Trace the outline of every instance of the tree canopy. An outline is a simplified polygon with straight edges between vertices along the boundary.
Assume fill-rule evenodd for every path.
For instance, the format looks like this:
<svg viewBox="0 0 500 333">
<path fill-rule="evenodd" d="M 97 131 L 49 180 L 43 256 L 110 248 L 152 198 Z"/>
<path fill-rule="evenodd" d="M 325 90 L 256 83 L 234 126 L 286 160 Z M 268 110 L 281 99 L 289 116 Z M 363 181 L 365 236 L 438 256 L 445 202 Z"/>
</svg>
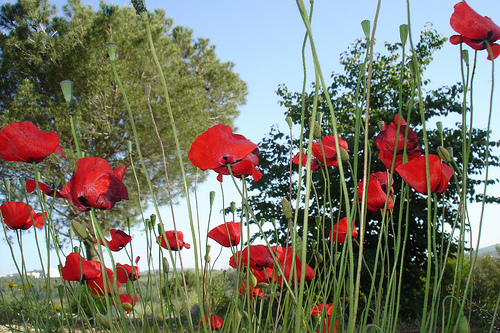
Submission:
<svg viewBox="0 0 500 333">
<path fill-rule="evenodd" d="M 385 43 L 387 52 L 374 54 L 371 86 L 370 127 L 362 130 L 366 130 L 370 139 L 370 172 L 387 171 L 386 167 L 377 157 L 377 150 L 372 140 L 380 130 L 377 124 L 381 122 L 391 123 L 400 108 L 409 125 L 422 141 L 422 125 L 420 115 L 416 109 L 418 97 L 410 68 L 412 56 L 407 54 L 403 61 L 401 54 L 402 43 Z M 269 241 L 285 246 L 290 245 L 288 229 L 290 225 L 281 208 L 281 198 L 294 198 L 298 192 L 297 182 L 289 182 L 296 177 L 298 166 L 291 163 L 290 157 L 298 152 L 300 140 L 294 137 L 292 146 L 290 136 L 273 127 L 268 135 L 259 143 L 261 168 L 266 171 L 260 181 L 251 183 L 249 201 L 258 216 L 262 216 L 268 221 L 277 220 L 277 228 L 265 233 Z M 368 43 L 363 40 L 358 40 L 339 58 L 345 72 L 332 74 L 328 90 L 336 116 L 339 136 L 349 144 L 349 163 L 353 163 L 354 145 L 358 142 L 358 157 L 361 162 L 364 152 L 363 140 L 357 141 L 355 132 L 356 108 L 364 109 L 363 96 L 357 99 L 356 91 L 366 91 L 364 76 L 367 67 L 363 65 Z M 409 212 L 403 210 L 402 223 L 389 226 L 389 244 L 393 244 L 397 234 L 408 228 L 408 237 L 404 255 L 403 298 L 401 312 L 407 315 L 415 314 L 415 296 L 421 292 L 427 259 L 427 201 L 425 196 L 413 192 L 410 196 L 411 208 Z M 341 195 L 340 176 L 336 166 L 313 172 L 314 197 L 308 204 L 301 201 L 298 216 L 299 235 L 303 232 L 304 205 L 309 204 L 308 240 L 308 257 L 313 264 L 314 253 L 330 249 L 328 235 L 334 224 L 346 214 L 344 200 Z M 422 80 L 426 122 L 435 117 L 462 112 L 461 93 L 463 89 L 459 83 L 434 89 L 425 89 L 430 80 Z M 296 126 L 300 125 L 302 111 L 309 120 L 314 104 L 315 92 L 290 92 L 283 84 L 278 90 L 282 106 L 286 108 L 285 116 L 289 116 Z M 452 147 L 458 165 L 462 166 L 461 127 L 455 126 L 443 129 L 443 143 L 437 129 L 428 123 L 427 131 L 432 154 L 437 154 L 437 146 Z M 446 39 L 433 30 L 429 29 L 422 32 L 419 43 L 415 45 L 416 56 L 419 60 L 422 74 L 432 60 L 432 55 L 441 48 Z M 369 211 L 367 215 L 364 248 L 366 267 L 372 268 L 382 221 L 381 213 Z M 468 165 L 470 174 L 479 174 L 485 167 L 484 159 L 486 130 L 475 128 L 471 130 L 471 145 L 476 147 L 469 156 Z M 437 209 L 445 215 L 439 219 L 450 225 L 456 213 L 459 194 L 453 179 L 443 199 L 439 201 Z M 323 114 L 321 126 L 323 136 L 332 135 L 332 120 L 326 99 L 320 89 L 317 110 Z M 363 167 L 353 168 L 346 165 L 349 169 L 346 175 L 347 188 L 351 191 L 350 198 L 357 198 L 358 183 L 363 178 Z M 436 241 L 439 252 L 452 242 L 452 252 L 456 250 L 456 243 L 443 228 L 436 228 Z M 475 194 L 475 186 L 481 182 L 470 178 L 467 189 L 469 197 L 477 200 L 481 198 Z M 394 192 L 396 196 L 401 192 L 401 181 L 395 173 Z M 310 123 L 306 120 L 303 147 L 307 147 Z M 498 166 L 500 159 L 490 155 L 490 166 Z M 396 199 L 393 211 L 396 217 L 401 203 Z M 365 269 L 363 281 L 372 281 Z M 362 290 L 366 293 L 370 285 L 362 282 Z M 324 260 L 333 260 L 334 254 L 330 253 Z M 500 142 L 492 142 L 491 146 L 498 146 Z M 499 198 L 492 198 L 487 200 L 498 202 Z M 388 258 L 394 258 L 394 253 L 388 253 Z M 302 201 L 305 187 L 302 187 Z M 263 237 L 257 233 L 254 238 Z M 325 264 L 317 264 L 318 269 Z"/>
<path fill-rule="evenodd" d="M 151 85 L 150 101 L 156 124 L 163 143 L 171 190 L 174 195 L 179 194 L 181 179 L 171 127 L 168 119 L 166 105 L 148 44 L 144 21 L 137 16 L 134 9 L 102 3 L 99 10 L 83 6 L 80 0 L 71 0 L 63 8 L 63 16 L 56 15 L 56 8 L 45 0 L 20 0 L 15 3 L 4 3 L 0 9 L 0 128 L 16 121 L 31 121 L 41 129 L 58 133 L 67 161 L 51 156 L 38 166 L 43 181 L 50 184 L 57 180 L 62 187 L 71 176 L 77 159 L 68 113 L 73 114 L 80 145 L 85 155 L 105 158 L 113 168 L 129 163 L 126 141 L 132 140 L 132 131 L 122 95 L 113 74 L 106 45 L 113 42 L 117 47 L 116 65 L 132 108 L 146 166 L 157 193 L 160 203 L 167 203 L 167 187 L 160 146 L 153 127 L 145 89 L 146 85 Z M 165 10 L 158 9 L 149 14 L 153 40 L 169 89 L 170 102 L 176 122 L 182 151 L 186 154 L 193 139 L 209 127 L 217 123 L 233 126 L 233 120 L 239 114 L 238 107 L 246 102 L 247 86 L 233 70 L 235 64 L 217 59 L 214 45 L 206 38 L 193 39 L 193 31 L 182 26 L 174 26 L 173 19 L 165 17 Z M 127 219 L 139 215 L 139 201 L 146 207 L 151 200 L 144 189 L 139 200 L 137 186 L 130 170 L 124 180 L 130 195 L 130 201 L 120 204 L 118 209 L 99 213 L 100 221 L 105 228 L 117 227 Z M 32 166 L 0 161 L 0 173 L 4 179 L 33 178 Z M 65 233 L 63 226 L 73 219 L 85 220 L 85 215 L 62 203 L 56 205 L 60 218 L 58 228 Z M 74 99 L 70 110 L 66 106 L 60 85 L 63 80 L 74 81 Z M 186 162 L 188 181 L 193 183 L 196 169 Z M 143 177 L 138 159 L 133 159 L 139 176 Z"/>
</svg>

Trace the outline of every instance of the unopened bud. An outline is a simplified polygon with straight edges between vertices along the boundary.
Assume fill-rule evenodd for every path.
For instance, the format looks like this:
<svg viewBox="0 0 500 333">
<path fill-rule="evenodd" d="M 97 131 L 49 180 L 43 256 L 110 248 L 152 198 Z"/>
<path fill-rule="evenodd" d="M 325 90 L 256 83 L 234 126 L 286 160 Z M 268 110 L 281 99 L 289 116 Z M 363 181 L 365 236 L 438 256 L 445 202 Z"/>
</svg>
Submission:
<svg viewBox="0 0 500 333">
<path fill-rule="evenodd" d="M 208 245 L 207 243 L 206 248 L 206 254 L 208 255 L 209 254 L 211 249 L 211 245 Z"/>
<path fill-rule="evenodd" d="M 151 230 L 155 228 L 154 227 L 156 223 L 156 216 L 155 214 L 151 214 L 150 216 L 150 220 Z"/>
<path fill-rule="evenodd" d="M 340 156 L 342 161 L 346 161 L 349 160 L 349 154 L 347 150 L 341 147 L 339 147 L 340 149 Z"/>
<path fill-rule="evenodd" d="M 211 258 L 208 254 L 204 256 L 204 259 L 206 263 L 210 263 L 211 259 Z"/>
<path fill-rule="evenodd" d="M 126 146 L 129 154 L 131 155 L 133 153 L 132 146 L 132 141 L 128 140 L 126 142 Z"/>
<path fill-rule="evenodd" d="M 214 206 L 213 205 L 214 200 L 216 192 L 215 194 L 215 191 L 210 191 L 209 196 L 210 207 Z"/>
<path fill-rule="evenodd" d="M 96 313 L 96 316 L 100 324 L 104 327 L 108 329 L 112 328 L 111 327 L 110 322 L 108 317 L 103 315 L 99 313 Z"/>
<path fill-rule="evenodd" d="M 112 43 L 107 43 L 109 44 L 106 44 L 108 51 L 109 56 L 111 61 L 115 61 L 116 59 L 116 44 Z"/>
<path fill-rule="evenodd" d="M 127 311 L 131 311 L 133 310 L 133 306 L 132 304 L 128 302 L 126 302 L 122 303 L 122 305 L 123 309 Z"/>
<path fill-rule="evenodd" d="M 401 24 L 399 28 L 400 32 L 400 38 L 403 45 L 405 45 L 407 40 L 408 34 L 409 28 L 408 30 L 408 25 L 404 24 Z"/>
<path fill-rule="evenodd" d="M 19 180 L 20 182 L 21 187 L 23 190 L 26 189 L 26 180 L 22 178 Z"/>
<path fill-rule="evenodd" d="M 469 54 L 468 50 L 462 50 L 461 56 L 463 60 L 467 67 L 468 65 L 469 67 Z"/>
<path fill-rule="evenodd" d="M 5 189 L 6 187 L 6 193 L 9 194 L 10 192 L 10 186 L 11 184 L 10 179 L 4 179 Z"/>
<path fill-rule="evenodd" d="M 316 255 L 315 253 L 317 263 L 322 263 L 323 261 L 323 255 L 321 253 L 317 252 L 316 251 Z"/>
<path fill-rule="evenodd" d="M 128 279 L 126 283 L 126 289 L 127 293 L 130 297 L 132 299 L 134 298 L 135 292 L 132 281 Z"/>
<path fill-rule="evenodd" d="M 312 122 L 313 128 L 313 133 L 315 138 L 321 138 L 322 134 L 322 131 L 321 126 L 317 121 L 313 121 L 315 122 Z"/>
<path fill-rule="evenodd" d="M 164 256 L 162 260 L 163 265 L 163 269 L 165 274 L 168 274 L 169 270 L 169 263 L 168 261 Z"/>
<path fill-rule="evenodd" d="M 293 126 L 293 122 L 292 117 L 288 116 L 285 119 L 285 120 L 288 125 L 291 130 Z"/>
<path fill-rule="evenodd" d="M 361 23 L 361 24 L 365 37 L 368 38 L 370 37 L 370 21 L 368 20 L 363 20 Z"/>
<path fill-rule="evenodd" d="M 230 208 L 232 213 L 234 214 L 236 210 L 236 204 L 233 200 L 230 204 Z"/>
<path fill-rule="evenodd" d="M 71 103 L 73 95 L 73 90 L 74 84 L 72 81 L 68 80 L 63 80 L 65 81 L 60 82 L 60 84 L 63 94 L 65 100 L 67 105 L 68 105 Z"/>
<path fill-rule="evenodd" d="M 466 317 L 463 315 L 461 315 L 459 322 L 459 332 L 462 333 L 468 333 L 470 332 L 470 328 Z"/>
<path fill-rule="evenodd" d="M 441 146 L 439 146 L 438 149 L 438 154 L 441 159 L 446 163 L 450 163 L 451 161 L 451 156 L 450 151 L 449 151 L 445 148 Z"/>
<path fill-rule="evenodd" d="M 76 235 L 83 239 L 84 240 L 88 238 L 89 236 L 84 225 L 74 220 L 71 223 L 72 228 Z"/>
<path fill-rule="evenodd" d="M 258 282 L 257 287 L 261 289 L 267 288 L 271 285 L 268 283 L 259 283 Z"/>
<path fill-rule="evenodd" d="M 254 288 L 256 287 L 257 283 L 257 278 L 252 274 L 250 274 L 248 278 L 248 282 L 251 287 Z"/>
<path fill-rule="evenodd" d="M 236 309 L 233 311 L 234 321 L 234 330 L 235 332 L 238 331 L 238 328 L 240 324 L 242 317 L 242 316 L 238 309 Z"/>
<path fill-rule="evenodd" d="M 418 68 L 416 64 L 413 60 L 412 60 L 408 62 L 408 67 L 410 71 L 413 76 L 418 76 L 420 74 Z"/>
<path fill-rule="evenodd" d="M 158 322 L 163 323 L 165 320 L 164 316 L 161 314 L 156 314 L 155 317 Z"/>
<path fill-rule="evenodd" d="M 149 99 L 151 91 L 151 86 L 150 84 L 146 84 L 144 88 L 145 90 L 146 97 Z"/>
<path fill-rule="evenodd" d="M 289 201 L 284 197 L 282 199 L 281 205 L 282 203 L 282 209 L 284 214 L 287 219 L 291 219 L 293 218 L 293 214 L 291 205 Z"/>
<path fill-rule="evenodd" d="M 443 132 L 443 123 L 441 121 L 437 121 L 439 122 L 436 122 L 436 126 L 438 130 L 438 131 L 441 135 Z"/>
</svg>

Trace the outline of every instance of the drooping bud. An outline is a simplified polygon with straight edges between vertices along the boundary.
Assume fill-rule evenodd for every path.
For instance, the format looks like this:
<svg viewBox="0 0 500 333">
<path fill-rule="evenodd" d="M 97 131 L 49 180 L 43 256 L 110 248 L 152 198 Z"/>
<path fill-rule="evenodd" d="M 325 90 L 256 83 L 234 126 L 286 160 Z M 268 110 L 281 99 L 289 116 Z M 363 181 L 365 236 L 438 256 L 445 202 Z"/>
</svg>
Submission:
<svg viewBox="0 0 500 333">
<path fill-rule="evenodd" d="M 405 45 L 408 37 L 408 30 L 409 32 L 408 25 L 406 24 L 401 24 L 399 28 L 400 32 L 400 38 L 403 45 Z"/>
<path fill-rule="evenodd" d="M 293 218 L 293 214 L 292 209 L 290 202 L 285 198 L 287 197 L 283 197 L 282 200 L 281 205 L 282 203 L 282 209 L 284 214 L 287 219 L 291 219 Z"/>
<path fill-rule="evenodd" d="M 82 224 L 74 220 L 71 223 L 72 228 L 76 235 L 80 237 L 80 238 L 84 240 L 88 238 L 89 236 L 87 232 L 86 227 Z"/>
<path fill-rule="evenodd" d="M 99 313 L 96 313 L 95 317 L 96 316 L 100 324 L 104 327 L 108 329 L 112 329 L 111 328 L 110 322 L 108 317 L 103 315 Z"/>
<path fill-rule="evenodd" d="M 363 20 L 361 23 L 361 25 L 365 36 L 368 40 L 370 37 L 370 21 L 368 20 Z"/>
<path fill-rule="evenodd" d="M 347 150 L 341 147 L 339 147 L 340 149 L 340 153 L 341 159 L 342 161 L 346 161 L 349 160 L 349 154 Z"/>
<path fill-rule="evenodd" d="M 441 146 L 439 146 L 438 149 L 438 154 L 441 159 L 442 160 L 446 163 L 450 163 L 451 161 L 451 156 L 452 156 L 449 151 L 445 148 Z"/>
<path fill-rule="evenodd" d="M 468 333 L 470 332 L 470 328 L 466 316 L 462 314 L 459 320 L 459 332 L 462 333 Z"/>
<path fill-rule="evenodd" d="M 127 311 L 132 311 L 133 309 L 133 305 L 131 303 L 127 302 L 123 302 L 122 305 L 123 309 Z"/>
<path fill-rule="evenodd" d="M 251 287 L 254 288 L 257 286 L 257 278 L 252 274 L 250 274 L 248 278 L 248 282 Z"/>
</svg>

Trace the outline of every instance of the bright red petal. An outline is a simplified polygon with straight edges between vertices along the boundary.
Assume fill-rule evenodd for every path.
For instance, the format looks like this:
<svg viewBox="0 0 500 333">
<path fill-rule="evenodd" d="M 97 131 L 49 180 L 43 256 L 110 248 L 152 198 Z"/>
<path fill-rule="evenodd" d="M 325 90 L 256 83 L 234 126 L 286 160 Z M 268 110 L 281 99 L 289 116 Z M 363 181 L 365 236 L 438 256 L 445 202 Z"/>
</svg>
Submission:
<svg viewBox="0 0 500 333">
<path fill-rule="evenodd" d="M 453 29 L 460 34 L 470 39 L 479 40 L 485 40 L 494 41 L 500 39 L 500 29 L 489 17 L 480 15 L 471 8 L 465 1 L 461 1 L 454 6 L 454 12 L 450 19 L 450 24 Z"/>
<path fill-rule="evenodd" d="M 419 158 L 408 162 L 397 167 L 395 171 L 401 176 L 406 183 L 416 191 L 422 194 L 427 194 L 427 189 L 426 166 L 425 155 Z M 430 187 L 431 193 L 435 192 L 441 180 L 441 174 L 442 170 L 440 157 L 436 155 L 429 155 L 429 165 Z"/>
<path fill-rule="evenodd" d="M 207 235 L 207 237 L 213 239 L 221 245 L 225 247 L 229 247 L 239 245 L 241 236 L 240 223 L 230 222 L 226 223 L 218 226 L 212 229 Z"/>
</svg>

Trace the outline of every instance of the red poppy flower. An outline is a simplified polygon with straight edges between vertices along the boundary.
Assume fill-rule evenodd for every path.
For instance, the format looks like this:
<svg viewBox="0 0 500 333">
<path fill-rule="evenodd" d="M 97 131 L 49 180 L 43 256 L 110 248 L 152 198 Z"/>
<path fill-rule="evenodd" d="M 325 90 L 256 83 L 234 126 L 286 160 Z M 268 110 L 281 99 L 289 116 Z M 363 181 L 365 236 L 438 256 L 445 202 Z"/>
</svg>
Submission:
<svg viewBox="0 0 500 333">
<path fill-rule="evenodd" d="M 60 192 L 61 195 L 70 201 L 75 208 L 81 211 L 86 211 L 93 207 L 98 209 L 109 210 L 119 201 L 123 199 L 128 200 L 128 193 L 126 187 L 122 182 L 127 166 L 122 166 L 113 170 L 105 159 L 96 157 L 87 157 L 78 160 L 74 174 L 70 181 L 63 188 Z"/>
<path fill-rule="evenodd" d="M 367 192 L 367 209 L 373 211 L 377 211 L 384 208 L 386 203 L 387 194 L 388 186 L 388 176 L 387 172 L 377 172 L 371 174 L 369 180 Z M 394 209 L 394 204 L 391 196 L 394 191 L 392 186 L 393 180 L 392 180 L 390 189 L 389 196 L 387 203 L 387 209 Z M 361 200 L 363 196 L 363 182 L 358 182 L 358 195 Z"/>
<path fill-rule="evenodd" d="M 283 277 L 289 282 L 297 281 L 297 284 L 300 284 L 301 275 L 302 263 L 298 256 L 295 254 L 295 262 L 293 259 L 294 254 L 292 248 L 290 247 L 273 246 L 272 249 L 275 253 L 284 274 L 277 277 L 278 284 L 279 282 L 280 286 L 283 282 Z M 305 280 L 308 281 L 312 280 L 316 276 L 314 271 L 306 262 L 305 269 L 306 269 L 305 276 Z M 294 266 L 291 266 L 293 262 Z M 297 280 L 294 278 L 297 277 Z"/>
<path fill-rule="evenodd" d="M 38 163 L 42 162 L 47 156 L 53 153 L 57 153 L 66 158 L 62 151 L 59 141 L 59 136 L 54 132 L 45 132 L 41 130 L 35 125 L 28 121 L 23 122 L 15 122 L 4 127 L 0 132 L 0 157 L 5 161 L 17 161 L 31 163 L 33 162 Z"/>
<path fill-rule="evenodd" d="M 204 324 L 208 322 L 211 330 L 218 330 L 222 327 L 223 323 L 223 318 L 220 317 L 215 314 L 212 314 L 209 320 L 208 313 L 205 317 L 205 322 L 203 319 L 200 321 L 200 325 L 203 326 L 204 326 Z"/>
<path fill-rule="evenodd" d="M 330 239 L 339 243 L 344 243 L 346 239 L 347 235 L 347 231 L 348 227 L 347 222 L 347 217 L 344 217 L 344 218 L 334 225 L 332 230 L 330 231 L 329 236 Z M 352 238 L 355 239 L 357 238 L 358 234 L 357 228 L 355 227 L 353 223 L 352 223 L 351 227 L 352 233 Z"/>
<path fill-rule="evenodd" d="M 322 303 L 312 307 L 311 311 L 311 315 L 313 316 L 317 316 L 317 315 L 322 313 L 323 308 L 325 308 L 325 314 L 330 317 L 333 311 L 333 305 L 331 304 L 322 304 Z"/>
<path fill-rule="evenodd" d="M 302 156 L 301 161 L 302 166 L 306 168 L 307 156 L 305 153 L 300 153 L 299 151 L 293 158 L 292 162 L 296 164 L 299 164 L 299 157 Z M 315 158 L 312 158 L 311 163 L 311 170 L 313 171 L 318 170 L 321 166 L 320 162 Z"/>
<path fill-rule="evenodd" d="M 178 251 L 185 247 L 186 249 L 190 249 L 190 244 L 184 242 L 183 239 L 183 235 L 182 231 L 178 231 L 170 230 L 171 231 L 166 231 L 164 235 L 157 238 L 157 242 L 164 248 L 168 250 L 167 241 L 172 251 Z"/>
<path fill-rule="evenodd" d="M 256 145 L 241 135 L 233 134 L 231 127 L 219 124 L 210 128 L 205 132 L 198 136 L 192 144 L 189 152 L 188 157 L 193 164 L 202 170 L 212 169 L 219 174 L 217 178 L 222 183 L 222 175 L 229 175 L 228 164 L 230 165 L 234 176 L 239 178 L 243 175 L 252 175 L 254 181 L 258 181 L 263 174 L 255 168 L 258 164 L 258 149 Z"/>
<path fill-rule="evenodd" d="M 331 316 L 328 316 L 326 321 L 323 327 L 323 333 L 329 333 L 331 332 L 330 328 L 331 324 Z M 336 333 L 336 329 L 338 324 L 338 320 L 336 319 L 335 318 L 333 333 Z M 317 333 L 321 332 L 318 329 Z"/>
<path fill-rule="evenodd" d="M 137 296 L 135 293 L 133 299 L 127 294 L 120 294 L 119 296 L 120 302 L 121 302 L 125 312 L 128 313 L 130 313 L 133 309 L 133 308 L 136 304 L 137 300 Z"/>
<path fill-rule="evenodd" d="M 118 229 L 110 229 L 111 241 L 105 240 L 108 245 L 110 250 L 115 252 L 120 250 L 124 248 L 132 239 L 132 237 L 123 231 Z M 104 243 L 101 239 L 101 245 L 104 245 Z"/>
<path fill-rule="evenodd" d="M 239 294 L 243 295 L 247 295 L 250 299 L 256 298 L 258 297 L 263 298 L 263 292 L 260 288 L 256 287 L 247 286 L 247 281 L 244 281 L 242 286 L 241 284 L 239 287 Z"/>
<path fill-rule="evenodd" d="M 30 228 L 34 224 L 36 228 L 42 228 L 44 224 L 44 221 L 47 217 L 47 213 L 37 213 L 33 210 L 31 206 L 23 202 L 9 201 L 4 203 L 0 206 L 0 210 L 2 215 L 3 221 L 9 229 L 14 230 L 22 229 L 25 230 Z"/>
<path fill-rule="evenodd" d="M 61 269 L 61 275 L 63 280 L 70 281 L 80 281 L 80 282 L 95 278 L 96 278 L 102 275 L 101 268 L 87 261 L 77 252 L 71 252 L 66 258 L 65 265 Z"/>
<path fill-rule="evenodd" d="M 257 271 L 262 271 L 265 267 L 271 268 L 273 267 L 274 261 L 269 249 L 264 245 L 250 245 L 243 249 L 243 250 L 236 253 L 230 258 L 229 265 L 234 268 L 245 266 L 249 263 L 249 267 Z M 239 258 L 239 263 L 237 264 L 236 262 Z"/>
<path fill-rule="evenodd" d="M 314 142 L 312 145 L 312 152 L 314 156 L 321 164 L 325 164 L 326 161 L 326 167 L 333 166 L 338 166 L 337 157 L 337 152 L 335 144 L 336 138 L 330 135 L 322 138 L 321 142 Z M 339 143 L 339 147 L 345 149 L 347 152 L 348 146 L 347 142 L 339 137 L 338 139 Z M 322 154 L 324 150 L 324 155 Z"/>
<path fill-rule="evenodd" d="M 401 165 L 395 170 L 403 179 L 411 187 L 416 191 L 422 194 L 427 194 L 427 189 L 426 166 L 425 156 L 421 156 L 420 158 Z M 430 187 L 431 193 L 442 194 L 447 188 L 450 180 L 453 175 L 453 169 L 440 161 L 442 160 L 436 155 L 429 155 L 429 165 Z"/>
<path fill-rule="evenodd" d="M 480 15 L 471 8 L 465 1 L 461 1 L 454 6 L 454 12 L 450 19 L 450 24 L 453 29 L 461 35 L 454 35 L 450 37 L 450 42 L 455 45 L 462 43 L 465 43 L 475 50 L 482 50 L 487 49 L 485 41 L 488 41 L 493 52 L 493 57 L 496 58 L 500 53 L 500 45 L 493 43 L 500 39 L 500 27 L 495 24 L 489 17 Z M 488 53 L 488 60 L 492 59 Z"/>
<path fill-rule="evenodd" d="M 132 269 L 132 266 L 128 264 L 123 264 L 117 263 L 116 268 L 117 280 L 121 283 L 126 283 L 128 280 L 133 281 L 137 280 L 140 276 L 140 271 L 138 266 L 134 266 Z M 141 257 L 137 256 L 135 261 L 136 265 L 137 265 L 140 258 Z"/>
<path fill-rule="evenodd" d="M 409 160 L 415 159 L 421 156 L 422 150 L 418 142 L 418 135 L 408 127 L 406 122 L 402 117 L 399 132 L 397 131 L 400 116 L 396 115 L 393 122 L 387 126 L 385 123 L 382 127 L 382 131 L 375 137 L 374 142 L 380 152 L 379 153 L 379 157 L 387 168 L 387 169 L 391 169 L 394 153 L 396 153 L 396 159 L 394 167 L 395 168 L 403 163 L 403 155 L 406 147 L 406 153 Z M 408 129 L 407 138 L 405 141 L 405 133 Z"/>
<path fill-rule="evenodd" d="M 41 182 L 38 182 L 39 189 L 48 196 L 49 196 L 57 198 L 63 198 L 58 191 L 57 191 L 51 187 Z M 28 193 L 32 193 L 36 188 L 36 184 L 35 180 L 26 180 L 26 190 Z"/>
<path fill-rule="evenodd" d="M 227 222 L 212 229 L 206 236 L 214 240 L 224 247 L 229 247 L 239 245 L 241 236 L 240 223 L 232 222 Z"/>
</svg>

